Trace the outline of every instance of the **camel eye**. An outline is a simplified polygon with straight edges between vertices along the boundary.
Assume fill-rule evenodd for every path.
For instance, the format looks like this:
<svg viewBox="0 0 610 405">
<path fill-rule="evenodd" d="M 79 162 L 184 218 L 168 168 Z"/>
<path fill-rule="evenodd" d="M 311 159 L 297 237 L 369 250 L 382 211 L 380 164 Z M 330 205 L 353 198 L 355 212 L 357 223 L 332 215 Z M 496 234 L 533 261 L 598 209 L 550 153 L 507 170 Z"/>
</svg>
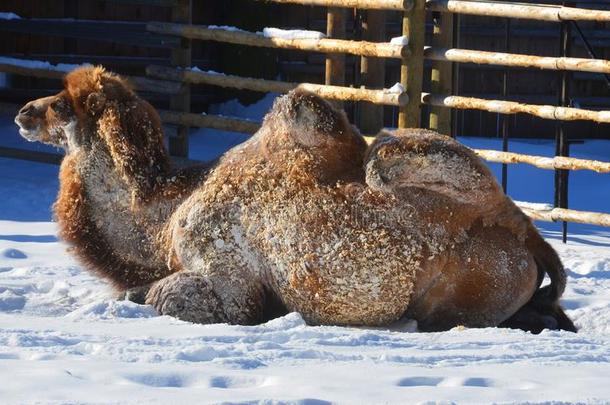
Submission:
<svg viewBox="0 0 610 405">
<path fill-rule="evenodd" d="M 70 106 L 68 102 L 65 98 L 58 98 L 51 103 L 50 108 L 57 114 L 63 115 L 67 115 L 69 114 L 71 110 Z"/>
<path fill-rule="evenodd" d="M 62 111 L 65 107 L 65 101 L 62 99 L 64 98 L 58 98 L 51 103 L 50 108 L 58 112 Z"/>
</svg>

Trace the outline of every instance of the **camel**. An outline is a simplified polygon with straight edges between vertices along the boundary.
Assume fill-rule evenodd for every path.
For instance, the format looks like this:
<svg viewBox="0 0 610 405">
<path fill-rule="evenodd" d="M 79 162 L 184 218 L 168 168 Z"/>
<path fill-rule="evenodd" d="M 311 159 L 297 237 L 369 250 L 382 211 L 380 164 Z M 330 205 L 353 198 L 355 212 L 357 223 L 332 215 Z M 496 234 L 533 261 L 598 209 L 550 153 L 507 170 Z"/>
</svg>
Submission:
<svg viewBox="0 0 610 405">
<path fill-rule="evenodd" d="M 297 311 L 311 325 L 387 325 L 404 317 L 416 319 L 421 331 L 441 331 L 460 325 L 471 327 L 505 326 L 538 332 L 545 328 L 577 331 L 558 303 L 567 279 L 560 260 L 526 216 L 506 197 L 487 168 L 470 150 L 450 138 L 422 129 L 382 131 L 370 147 L 342 113 L 314 94 L 298 89 L 277 99 L 259 131 L 251 139 L 227 152 L 215 163 L 179 170 L 171 168 L 158 115 L 151 105 L 139 98 L 124 79 L 99 67 L 84 67 L 67 74 L 63 92 L 25 104 L 15 119 L 24 138 L 63 147 L 67 153 L 60 168 L 60 190 L 54 209 L 62 238 L 87 269 L 110 282 L 118 291 L 141 291 L 159 313 L 198 323 L 256 324 L 288 311 Z M 540 287 L 545 274 L 550 276 L 550 285 Z"/>
</svg>

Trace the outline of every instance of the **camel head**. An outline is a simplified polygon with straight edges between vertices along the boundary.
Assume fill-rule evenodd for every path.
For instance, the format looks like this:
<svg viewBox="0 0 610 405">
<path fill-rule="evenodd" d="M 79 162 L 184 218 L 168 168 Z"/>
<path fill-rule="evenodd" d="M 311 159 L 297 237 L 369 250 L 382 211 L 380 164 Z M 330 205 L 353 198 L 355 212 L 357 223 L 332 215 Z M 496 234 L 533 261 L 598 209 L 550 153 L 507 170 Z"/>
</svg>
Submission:
<svg viewBox="0 0 610 405">
<path fill-rule="evenodd" d="M 58 95 L 43 98 L 29 102 L 21 109 L 15 119 L 21 135 L 30 141 L 38 141 L 64 148 L 69 153 L 85 150 L 93 160 L 102 154 L 109 158 L 126 181 L 139 192 L 150 191 L 156 178 L 169 170 L 169 159 L 163 143 L 163 134 L 159 116 L 151 105 L 137 96 L 127 81 L 119 76 L 107 71 L 102 67 L 87 66 L 76 69 L 68 74 L 64 80 L 64 88 Z"/>
<path fill-rule="evenodd" d="M 42 98 L 28 102 L 19 112 L 14 121 L 19 127 L 20 134 L 29 141 L 36 141 L 64 148 L 69 152 L 81 147 L 97 143 L 91 135 L 96 135 L 95 131 L 89 131 L 88 136 L 83 136 L 83 127 L 87 126 L 104 108 L 108 93 L 112 93 L 112 97 L 116 99 L 123 99 L 136 97 L 127 84 L 117 76 L 107 72 L 102 67 L 84 67 L 75 70 L 67 75 L 64 80 L 64 89 L 56 95 Z"/>
<path fill-rule="evenodd" d="M 19 127 L 19 134 L 30 142 L 40 142 L 62 148 L 67 149 L 68 145 L 68 137 L 73 137 L 76 119 L 75 121 L 74 111 L 65 91 L 56 95 L 42 98 L 28 102 L 19 112 L 15 118 L 15 122 Z"/>
</svg>

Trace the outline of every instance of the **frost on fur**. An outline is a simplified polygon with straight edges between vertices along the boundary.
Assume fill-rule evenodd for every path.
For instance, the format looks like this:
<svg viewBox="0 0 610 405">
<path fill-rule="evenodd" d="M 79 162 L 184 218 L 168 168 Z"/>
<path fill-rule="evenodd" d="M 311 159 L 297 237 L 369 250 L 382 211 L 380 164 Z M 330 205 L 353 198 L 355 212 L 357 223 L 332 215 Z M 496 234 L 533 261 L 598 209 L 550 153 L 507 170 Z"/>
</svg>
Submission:
<svg viewBox="0 0 610 405">
<path fill-rule="evenodd" d="M 407 130 L 381 134 L 370 148 L 343 114 L 312 93 L 296 90 L 277 100 L 258 132 L 250 140 L 226 153 L 215 166 L 173 171 L 163 144 L 159 116 L 149 104 L 137 97 L 123 79 L 100 68 L 85 67 L 69 74 L 61 94 L 29 103 L 17 118 L 25 137 L 67 148 L 61 171 L 61 189 L 55 208 L 62 235 L 86 267 L 109 280 L 120 290 L 151 285 L 146 299 L 158 312 L 201 323 L 222 322 L 252 324 L 286 311 L 298 311 L 309 324 L 385 325 L 406 316 L 416 319 L 423 330 L 443 330 L 459 325 L 481 327 L 509 323 L 515 313 L 531 329 L 546 304 L 563 313 L 557 303 L 565 282 L 565 273 L 554 251 L 544 242 L 531 223 L 501 191 L 485 166 L 461 144 L 429 131 Z M 552 286 L 542 294 L 537 292 L 543 273 L 551 274 Z"/>
</svg>

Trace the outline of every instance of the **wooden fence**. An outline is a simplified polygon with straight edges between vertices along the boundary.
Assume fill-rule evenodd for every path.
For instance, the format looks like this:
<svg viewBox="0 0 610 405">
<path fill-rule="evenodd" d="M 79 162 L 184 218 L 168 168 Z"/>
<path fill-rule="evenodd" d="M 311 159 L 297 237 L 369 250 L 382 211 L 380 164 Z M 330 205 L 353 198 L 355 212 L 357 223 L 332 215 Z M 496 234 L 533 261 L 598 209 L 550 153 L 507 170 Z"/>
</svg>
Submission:
<svg viewBox="0 0 610 405">
<path fill-rule="evenodd" d="M 567 56 L 570 46 L 570 30 L 572 25 L 582 34 L 575 21 L 587 21 L 610 22 L 610 11 L 541 4 L 528 4 L 498 1 L 444 0 L 426 0 L 428 10 L 443 13 L 440 18 L 445 18 L 449 13 L 524 19 L 561 23 L 561 56 L 556 58 L 451 48 L 451 43 L 439 41 L 424 50 L 424 56 L 438 62 L 449 62 L 472 63 L 498 66 L 558 70 L 563 71 L 561 78 L 561 88 L 558 95 L 560 106 L 527 104 L 503 100 L 492 100 L 439 93 L 428 94 L 422 93 L 421 102 L 436 108 L 473 109 L 504 114 L 524 113 L 546 119 L 559 121 L 556 137 L 556 151 L 558 156 L 552 159 L 507 153 L 508 142 L 506 126 L 507 119 L 503 117 L 503 152 L 481 150 L 479 154 L 482 158 L 503 163 L 502 182 L 506 191 L 507 163 L 527 163 L 542 168 L 555 170 L 555 208 L 550 210 L 522 207 L 523 211 L 534 219 L 549 221 L 563 221 L 563 241 L 567 239 L 567 221 L 610 226 L 610 214 L 567 210 L 567 170 L 586 169 L 608 172 L 608 164 L 603 162 L 587 162 L 580 160 L 567 160 L 568 142 L 563 122 L 574 120 L 587 120 L 599 123 L 610 123 L 610 111 L 593 111 L 568 106 L 567 71 L 609 73 L 610 61 L 596 59 L 585 38 L 581 37 L 592 59 L 572 58 Z M 505 72 L 503 88 L 503 97 L 507 92 L 507 76 Z M 436 76 L 436 81 L 449 82 L 452 78 Z M 505 45 L 509 44 L 509 26 L 507 22 Z M 437 124 L 435 129 L 441 129 L 438 120 L 430 120 L 431 124 Z"/>
<path fill-rule="evenodd" d="M 286 92 L 300 85 L 328 99 L 359 101 L 399 106 L 398 128 L 420 127 L 421 105 L 431 105 L 430 127 L 448 133 L 450 126 L 450 114 L 448 108 L 463 109 L 475 109 L 503 114 L 524 113 L 551 120 L 588 120 L 600 123 L 610 123 L 610 111 L 596 111 L 564 106 L 540 105 L 457 96 L 440 92 L 452 89 L 451 67 L 447 68 L 447 63 L 472 63 L 513 67 L 605 73 L 610 73 L 610 62 L 605 60 L 563 57 L 547 57 L 452 48 L 449 19 L 441 17 L 441 21 L 435 24 L 432 46 L 425 46 L 425 11 L 493 16 L 560 22 L 573 20 L 586 21 L 610 21 L 610 11 L 580 9 L 571 7 L 485 1 L 419 0 L 270 0 L 276 2 L 329 7 L 329 21 L 333 21 L 337 14 L 336 7 L 359 8 L 381 10 L 400 10 L 403 14 L 403 30 L 404 42 L 385 42 L 351 41 L 340 38 L 298 39 L 273 38 L 260 33 L 246 32 L 229 28 L 153 23 L 148 24 L 149 31 L 195 40 L 214 41 L 250 46 L 279 48 L 328 53 L 344 53 L 366 57 L 401 59 L 401 72 L 399 92 L 392 94 L 386 89 L 375 90 L 332 85 L 328 78 L 337 76 L 332 69 L 343 70 L 335 64 L 327 64 L 327 85 L 299 84 L 222 75 L 218 73 L 183 71 L 151 67 L 146 71 L 153 78 L 175 80 L 192 84 L 201 83 L 247 90 Z M 479 150 L 478 154 L 484 159 L 504 163 L 528 163 L 541 168 L 559 170 L 589 169 L 604 172 L 609 172 L 610 163 L 580 160 L 559 156 L 553 159 L 495 151 Z M 562 207 L 548 211 L 523 207 L 526 213 L 536 219 L 551 221 L 570 221 L 610 226 L 610 214 L 573 211 Z M 432 90 L 439 93 L 423 93 L 422 88 L 424 59 L 442 63 L 432 66 Z M 238 121 L 234 122 L 235 127 L 243 125 Z"/>
<path fill-rule="evenodd" d="M 566 56 L 567 42 L 561 57 L 549 57 L 454 48 L 452 15 L 465 14 L 557 22 L 567 31 L 573 21 L 610 22 L 610 11 L 497 1 L 451 0 L 252 0 L 328 7 L 327 35 L 314 38 L 294 36 L 288 38 L 271 34 L 249 32 L 229 27 L 191 25 L 190 0 L 168 0 L 167 4 L 173 8 L 171 23 L 149 22 L 146 27 L 149 33 L 174 40 L 169 42 L 172 48 L 172 67 L 149 65 L 146 70 L 149 79 L 135 78 L 138 86 L 150 86 L 171 95 L 170 111 L 161 111 L 162 121 L 179 125 L 178 135 L 173 138 L 170 148 L 172 154 L 186 156 L 188 127 L 207 127 L 251 133 L 260 125 L 251 121 L 218 116 L 194 114 L 189 111 L 190 86 L 200 84 L 253 91 L 285 93 L 297 87 L 305 88 L 329 100 L 364 102 L 398 107 L 398 128 L 420 127 L 422 105 L 430 106 L 430 128 L 449 134 L 451 127 L 451 109 L 473 109 L 504 114 L 522 113 L 556 121 L 587 120 L 599 123 L 610 123 L 610 111 L 596 111 L 567 106 L 564 79 L 560 106 L 527 104 L 512 101 L 486 99 L 453 95 L 454 70 L 459 62 L 511 67 L 610 74 L 610 61 L 593 58 L 574 58 Z M 205 72 L 191 68 L 190 47 L 193 40 L 322 53 L 326 54 L 326 84 L 298 83 Z M 567 139 L 560 123 L 558 156 L 551 158 L 507 153 L 505 139 L 503 151 L 476 150 L 483 159 L 504 164 L 523 163 L 556 171 L 560 190 L 553 210 L 539 210 L 525 206 L 524 211 L 535 219 L 551 221 L 568 221 L 610 226 L 610 214 L 573 211 L 566 208 L 567 183 L 564 170 L 593 170 L 604 173 L 610 172 L 610 163 L 569 158 L 565 156 Z M 353 8 L 370 10 L 369 18 L 380 25 L 369 30 L 369 37 L 375 29 L 383 30 L 384 11 L 402 12 L 402 37 L 389 40 L 345 40 L 345 10 Z M 351 87 L 345 80 L 345 54 L 361 56 L 363 68 L 378 74 L 383 71 L 382 59 L 398 59 L 400 64 L 400 83 L 388 89 L 371 74 L 366 87 Z M 435 12 L 433 35 L 430 46 L 425 45 L 425 24 L 427 11 Z M 424 58 L 432 62 L 430 93 L 423 93 Z M 21 74 L 15 66 L 0 63 L 0 70 Z M 30 74 L 46 74 L 33 69 Z M 378 113 L 366 117 L 379 117 Z"/>
</svg>

